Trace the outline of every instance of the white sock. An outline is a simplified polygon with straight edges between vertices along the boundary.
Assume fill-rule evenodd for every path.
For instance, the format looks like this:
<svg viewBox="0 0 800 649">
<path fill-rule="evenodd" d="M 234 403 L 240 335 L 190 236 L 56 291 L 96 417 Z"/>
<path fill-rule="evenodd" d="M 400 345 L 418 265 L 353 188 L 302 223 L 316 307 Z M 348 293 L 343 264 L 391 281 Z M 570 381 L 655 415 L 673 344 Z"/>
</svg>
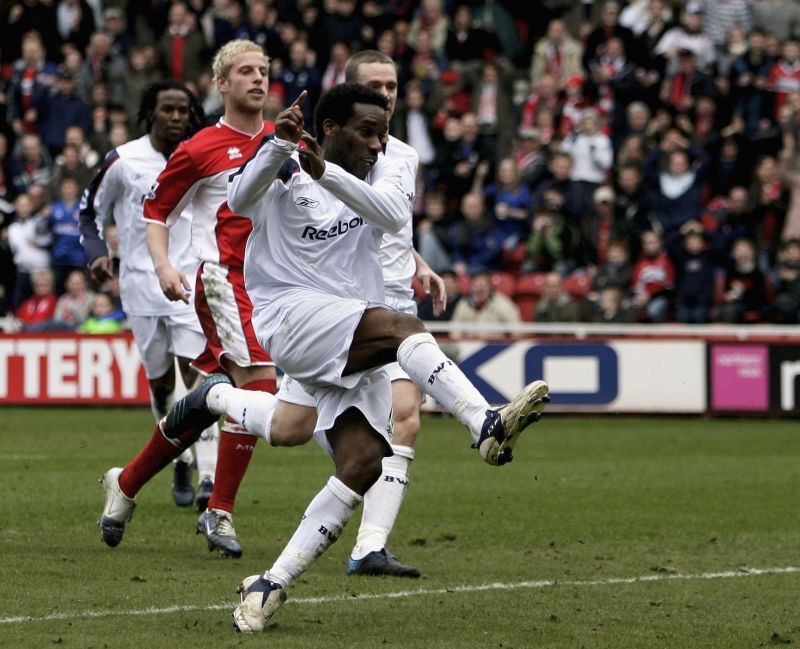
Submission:
<svg viewBox="0 0 800 649">
<path fill-rule="evenodd" d="M 150 397 L 151 411 L 156 421 L 158 421 L 164 417 L 175 402 L 175 395 L 174 391 L 168 394 L 164 401 L 164 411 L 161 412 L 157 404 L 152 389 L 149 393 Z"/>
<path fill-rule="evenodd" d="M 430 333 L 425 332 L 411 335 L 398 346 L 397 359 L 400 366 L 410 377 L 418 388 L 435 399 L 469 429 L 475 441 L 478 440 L 489 404 L 452 360 L 446 357 Z"/>
<path fill-rule="evenodd" d="M 271 414 L 278 402 L 276 396 L 266 392 L 238 389 L 229 384 L 217 384 L 210 389 L 206 399 L 207 406 L 213 414 L 226 415 L 244 427 L 251 434 L 266 438 L 269 442 L 269 432 L 271 428 Z"/>
<path fill-rule="evenodd" d="M 339 536 L 355 510 L 362 501 L 362 497 L 350 489 L 333 475 L 324 487 L 314 498 L 309 505 L 296 531 L 281 554 L 269 570 L 270 579 L 286 588 L 296 578 L 328 548 Z"/>
<path fill-rule="evenodd" d="M 216 468 L 219 437 L 219 428 L 216 423 L 204 430 L 200 437 L 195 443 L 194 447 L 197 460 L 198 478 L 198 482 L 206 478 L 213 481 Z"/>
<path fill-rule="evenodd" d="M 192 452 L 191 447 L 187 447 L 181 454 L 181 455 L 174 459 L 172 463 L 183 462 L 191 465 L 194 461 L 194 456 Z"/>
<path fill-rule="evenodd" d="M 411 463 L 414 458 L 414 449 L 407 446 L 391 445 L 395 455 L 383 459 L 381 476 L 365 494 L 362 517 L 355 545 L 351 553 L 352 559 L 361 559 L 371 552 L 381 550 L 385 546 L 401 507 L 408 485 L 408 476 Z"/>
</svg>

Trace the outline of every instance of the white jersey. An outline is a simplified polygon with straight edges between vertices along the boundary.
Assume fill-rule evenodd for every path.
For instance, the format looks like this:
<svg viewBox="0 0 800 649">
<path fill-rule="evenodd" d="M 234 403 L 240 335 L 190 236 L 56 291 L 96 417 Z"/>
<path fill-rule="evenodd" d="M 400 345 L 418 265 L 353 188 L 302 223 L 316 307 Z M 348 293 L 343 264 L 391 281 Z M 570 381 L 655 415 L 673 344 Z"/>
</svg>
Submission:
<svg viewBox="0 0 800 649">
<path fill-rule="evenodd" d="M 384 303 L 384 282 L 379 250 L 384 231 L 399 232 L 410 219 L 410 198 L 404 190 L 401 170 L 383 157 L 379 158 L 366 183 L 331 162 L 326 162 L 325 174 L 316 181 L 302 170 L 292 155 L 297 146 L 270 136 L 252 158 L 231 179 L 228 189 L 228 204 L 232 210 L 251 219 L 254 225 L 245 250 L 245 284 L 256 313 L 265 309 L 273 312 L 297 297 L 297 292 L 344 297 Z M 276 317 L 269 327 L 277 328 L 281 323 Z M 270 331 L 259 331 L 260 336 L 270 336 Z"/>
<path fill-rule="evenodd" d="M 90 264 L 96 257 L 109 255 L 103 236 L 103 225 L 109 215 L 113 215 L 119 239 L 121 300 L 126 314 L 136 316 L 180 315 L 194 312 L 193 304 L 169 301 L 163 294 L 146 244 L 146 223 L 143 218 L 143 201 L 154 182 L 167 163 L 165 156 L 153 147 L 148 134 L 111 151 L 86 189 L 81 200 L 81 239 Z M 170 232 L 169 257 L 172 265 L 193 281 L 199 262 L 190 251 L 191 213 L 184 209 Z"/>
<path fill-rule="evenodd" d="M 410 217 L 398 233 L 385 232 L 381 243 L 380 256 L 384 276 L 386 299 L 393 306 L 413 302 L 412 280 L 416 272 L 416 264 L 412 255 L 413 241 L 413 225 Z M 408 198 L 412 205 L 416 188 L 416 179 L 419 162 L 419 156 L 413 148 L 390 135 L 385 154 L 393 165 L 399 167 L 402 174 L 402 187 Z"/>
</svg>

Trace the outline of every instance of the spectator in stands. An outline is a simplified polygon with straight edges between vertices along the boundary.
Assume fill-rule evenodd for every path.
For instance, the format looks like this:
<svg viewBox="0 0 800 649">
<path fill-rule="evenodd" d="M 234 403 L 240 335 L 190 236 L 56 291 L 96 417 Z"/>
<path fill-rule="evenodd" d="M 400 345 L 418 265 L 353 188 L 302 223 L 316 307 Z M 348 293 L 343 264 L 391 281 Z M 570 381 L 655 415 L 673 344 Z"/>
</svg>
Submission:
<svg viewBox="0 0 800 649">
<path fill-rule="evenodd" d="M 531 83 L 534 84 L 546 74 L 551 75 L 557 88 L 563 89 L 568 79 L 576 75 L 581 75 L 583 70 L 581 61 L 583 53 L 583 46 L 568 33 L 565 22 L 560 19 L 553 19 L 548 23 L 546 36 L 539 40 L 535 46 L 530 69 L 530 75 Z"/>
<path fill-rule="evenodd" d="M 625 222 L 630 232 L 630 237 L 628 244 L 631 258 L 637 257 L 641 235 L 644 231 L 658 228 L 659 224 L 655 210 L 655 205 L 649 193 L 644 190 L 641 169 L 635 165 L 625 165 L 618 169 L 615 196 L 615 211 Z"/>
<path fill-rule="evenodd" d="M 774 298 L 768 310 L 769 321 L 781 324 L 797 324 L 800 320 L 800 239 L 788 239 L 781 244 L 778 254 L 773 287 Z"/>
<path fill-rule="evenodd" d="M 443 134 L 444 142 L 434 163 L 438 183 L 443 185 L 449 200 L 459 201 L 463 196 L 469 192 L 474 182 L 475 172 L 481 161 L 490 159 L 489 154 L 480 137 L 478 124 L 475 115 L 467 112 L 461 119 L 450 118 L 446 121 Z"/>
<path fill-rule="evenodd" d="M 711 243 L 711 247 L 714 253 L 716 266 L 723 268 L 727 266 L 734 241 L 741 238 L 754 239 L 756 235 L 756 218 L 753 211 L 749 210 L 749 201 L 748 190 L 740 186 L 732 188 L 726 197 L 712 200 L 708 205 L 704 218 L 704 226 Z"/>
<path fill-rule="evenodd" d="M 91 309 L 91 314 L 78 329 L 80 333 L 95 334 L 104 334 L 117 333 L 122 330 L 122 323 L 124 320 L 124 314 L 116 308 L 111 296 L 104 292 L 100 292 L 95 297 Z"/>
<path fill-rule="evenodd" d="M 709 196 L 728 195 L 732 188 L 749 184 L 753 162 L 745 145 L 736 136 L 730 136 L 725 138 L 720 142 L 718 147 L 713 147 L 719 151 L 714 157 L 709 169 Z"/>
<path fill-rule="evenodd" d="M 540 132 L 535 128 L 518 129 L 516 138 L 512 150 L 512 157 L 517 167 L 521 182 L 529 188 L 537 186 L 547 173 L 547 155 L 542 144 Z"/>
<path fill-rule="evenodd" d="M 563 150 L 570 154 L 573 162 L 570 178 L 574 181 L 582 185 L 584 194 L 591 196 L 596 188 L 605 182 L 612 167 L 613 161 L 613 151 L 610 138 L 602 132 L 597 110 L 585 109 L 581 117 L 579 129 L 567 137 L 562 144 Z"/>
<path fill-rule="evenodd" d="M 766 51 L 766 40 L 763 32 L 754 29 L 748 36 L 748 46 L 746 52 L 733 61 L 729 75 L 729 81 L 732 92 L 732 98 L 735 103 L 735 113 L 744 120 L 747 133 L 753 134 L 757 131 L 758 123 L 763 115 L 769 114 L 768 108 L 771 98 L 768 90 L 770 73 L 774 64 L 773 60 Z"/>
<path fill-rule="evenodd" d="M 475 24 L 472 9 L 468 4 L 461 4 L 456 7 L 446 39 L 444 54 L 450 62 L 464 63 L 479 58 L 483 60 L 495 58 L 500 51 L 500 44 L 495 34 Z"/>
<path fill-rule="evenodd" d="M 776 160 L 770 156 L 763 156 L 756 163 L 753 181 L 750 190 L 748 207 L 752 211 L 754 221 L 758 226 L 756 232 L 759 258 L 765 268 L 771 268 L 775 258 L 784 224 L 789 200 L 789 192 L 785 184 Z"/>
<path fill-rule="evenodd" d="M 417 16 L 412 20 L 408 31 L 407 42 L 410 47 L 419 51 L 420 47 L 420 37 L 423 32 L 428 32 L 431 48 L 439 55 L 444 55 L 449 26 L 449 19 L 444 10 L 443 0 L 422 0 L 420 10 Z"/>
<path fill-rule="evenodd" d="M 461 202 L 461 218 L 449 228 L 447 236 L 447 247 L 455 269 L 460 274 L 471 274 L 477 269 L 500 270 L 502 266 L 502 237 L 494 219 L 486 211 L 482 194 L 475 192 L 465 194 Z"/>
<path fill-rule="evenodd" d="M 663 137 L 659 150 L 650 155 L 645 164 L 645 178 L 654 201 L 657 216 L 664 233 L 668 235 L 677 230 L 688 220 L 699 220 L 702 206 L 702 190 L 709 159 L 703 150 L 688 147 L 689 141 L 674 128 Z"/>
<path fill-rule="evenodd" d="M 726 276 L 723 300 L 718 309 L 717 319 L 722 322 L 731 323 L 754 322 L 760 321 L 767 303 L 766 282 L 763 274 L 757 265 L 757 249 L 755 243 L 748 239 L 738 239 L 733 243 L 732 260 Z"/>
<path fill-rule="evenodd" d="M 40 136 L 36 134 L 24 134 L 21 139 L 21 144 L 19 153 L 13 156 L 10 164 L 11 178 L 15 193 L 25 193 L 33 184 L 49 185 L 52 175 L 52 160 L 42 144 Z"/>
<path fill-rule="evenodd" d="M 472 95 L 471 110 L 476 116 L 482 138 L 494 160 L 502 159 L 510 154 L 515 124 L 514 108 L 511 100 L 513 69 L 510 65 L 502 65 L 493 61 L 485 61 L 481 66 L 479 79 L 472 84 Z"/>
<path fill-rule="evenodd" d="M 581 225 L 581 240 L 583 252 L 580 258 L 583 264 L 591 266 L 604 265 L 608 260 L 608 250 L 612 241 L 623 242 L 629 246 L 634 234 L 627 221 L 616 214 L 615 195 L 614 190 L 607 186 L 602 186 L 595 190 L 593 197 L 594 208 Z"/>
<path fill-rule="evenodd" d="M 583 187 L 571 179 L 573 164 L 572 156 L 565 152 L 555 152 L 552 156 L 549 166 L 550 177 L 542 182 L 535 192 L 532 204 L 532 210 L 536 212 L 543 209 L 553 214 L 560 214 L 568 224 L 578 225 L 588 209 L 588 201 Z"/>
<path fill-rule="evenodd" d="M 6 134 L 0 132 L 0 213 L 9 214 L 13 212 L 13 200 L 16 194 L 14 187 L 11 181 L 10 170 L 10 163 L 8 147 L 9 140 Z"/>
<path fill-rule="evenodd" d="M 89 104 L 77 94 L 75 78 L 71 72 L 61 69 L 58 74 L 54 92 L 43 97 L 35 104 L 41 123 L 40 132 L 44 144 L 53 156 L 59 154 L 64 147 L 66 130 L 72 126 L 79 126 L 87 133 L 91 127 L 91 116 Z"/>
<path fill-rule="evenodd" d="M 597 58 L 606 48 L 610 39 L 617 38 L 622 41 L 624 49 L 632 60 L 636 61 L 640 58 L 636 39 L 631 30 L 619 24 L 620 3 L 613 0 L 606 1 L 601 10 L 600 23 L 586 38 L 582 61 L 584 69 L 588 71 L 592 60 Z"/>
<path fill-rule="evenodd" d="M 609 286 L 600 290 L 597 301 L 585 303 L 585 321 L 599 323 L 635 323 L 636 314 L 626 301 L 623 290 L 615 286 Z"/>
<path fill-rule="evenodd" d="M 59 187 L 59 193 L 60 199 L 53 202 L 47 221 L 47 228 L 50 234 L 50 243 L 51 253 L 50 264 L 53 271 L 57 295 L 63 294 L 66 289 L 65 284 L 66 278 L 75 270 L 83 272 L 86 266 L 86 258 L 80 241 L 79 218 L 79 201 L 81 189 L 76 180 L 70 177 L 64 177 Z"/>
<path fill-rule="evenodd" d="M 667 243 L 667 249 L 675 268 L 675 309 L 677 322 L 690 324 L 703 324 L 708 322 L 715 286 L 713 252 L 707 247 L 702 224 L 697 221 L 689 221 L 683 225 L 678 233 L 674 233 Z"/>
<path fill-rule="evenodd" d="M 657 44 L 654 51 L 657 55 L 665 57 L 667 64 L 666 74 L 672 75 L 676 73 L 679 66 L 678 59 L 681 53 L 688 51 L 693 55 L 696 68 L 702 71 L 709 70 L 717 58 L 713 41 L 703 32 L 704 18 L 703 4 L 697 0 L 689 0 L 682 15 L 680 24 L 667 30 Z"/>
<path fill-rule="evenodd" d="M 69 146 L 73 147 L 78 151 L 79 157 L 82 163 L 92 170 L 100 163 L 101 159 L 99 153 L 95 151 L 87 140 L 83 129 L 79 126 L 69 126 L 65 133 L 65 146 Z"/>
<path fill-rule="evenodd" d="M 471 277 L 469 294 L 460 299 L 453 312 L 452 319 L 453 326 L 452 331 L 453 335 L 460 336 L 496 337 L 501 334 L 479 331 L 467 331 L 456 326 L 467 323 L 479 325 L 490 324 L 512 324 L 520 322 L 520 315 L 518 307 L 508 296 L 493 290 L 490 273 L 478 269 Z"/>
<path fill-rule="evenodd" d="M 15 310 L 15 317 L 23 330 L 35 330 L 40 326 L 52 320 L 55 312 L 57 299 L 53 287 L 53 277 L 51 272 L 45 269 L 35 271 L 31 275 L 31 282 L 33 291 L 32 295 L 23 301 Z"/>
<path fill-rule="evenodd" d="M 531 232 L 527 244 L 526 258 L 522 266 L 523 273 L 553 271 L 565 276 L 577 267 L 579 262 L 580 252 L 578 247 L 580 239 L 578 226 L 568 222 L 559 212 L 553 212 L 541 207 L 533 216 Z"/>
<path fill-rule="evenodd" d="M 86 0 L 59 0 L 57 8 L 57 24 L 58 32 L 62 42 L 72 44 L 79 50 L 83 51 L 88 45 L 90 38 L 96 27 L 93 12 Z"/>
<path fill-rule="evenodd" d="M 102 31 L 107 34 L 111 41 L 111 49 L 114 54 L 123 58 L 127 57 L 134 44 L 134 40 L 128 31 L 123 10 L 117 7 L 108 7 L 103 12 L 103 20 Z"/>
<path fill-rule="evenodd" d="M 158 42 L 158 49 L 162 73 L 164 77 L 179 81 L 196 79 L 205 71 L 206 51 L 206 44 L 202 34 L 198 29 L 196 17 L 190 12 L 187 5 L 182 2 L 176 2 L 169 7 L 167 28 Z"/>
<path fill-rule="evenodd" d="M 65 281 L 65 291 L 58 299 L 52 323 L 50 329 L 58 329 L 77 330 L 89 316 L 94 298 L 94 294 L 89 290 L 84 270 L 72 270 Z"/>
<path fill-rule="evenodd" d="M 643 318 L 650 322 L 657 323 L 662 323 L 666 321 L 670 306 L 670 298 L 674 288 L 674 267 L 667 253 L 663 248 L 661 235 L 649 230 L 642 235 L 640 256 L 635 265 L 633 275 L 633 303 L 640 311 Z"/>
<path fill-rule="evenodd" d="M 416 150 L 419 156 L 420 170 L 426 186 L 432 185 L 432 178 L 430 168 L 435 159 L 436 153 L 433 134 L 430 127 L 431 117 L 421 85 L 417 80 L 407 83 L 404 100 L 395 112 L 394 124 L 396 136 Z"/>
<path fill-rule="evenodd" d="M 690 49 L 681 49 L 676 58 L 676 72 L 666 77 L 662 83 L 660 97 L 662 103 L 678 113 L 688 113 L 693 110 L 699 97 L 704 95 L 709 96 L 715 93 L 715 89 L 712 77 L 704 72 L 697 69 L 695 56 Z"/>
<path fill-rule="evenodd" d="M 309 93 L 301 108 L 305 119 L 306 129 L 310 131 L 313 123 L 313 110 L 320 93 L 322 78 L 319 70 L 313 62 L 314 56 L 305 41 L 297 40 L 290 45 L 289 52 L 289 59 L 279 78 L 284 85 L 286 92 L 285 100 L 288 105 L 295 101 L 303 90 Z"/>
<path fill-rule="evenodd" d="M 86 51 L 87 55 L 77 81 L 79 94 L 86 99 L 93 98 L 94 88 L 99 84 L 104 84 L 107 91 L 110 102 L 121 105 L 124 101 L 125 93 L 124 79 L 126 66 L 125 61 L 122 57 L 113 53 L 111 47 L 111 39 L 105 33 L 97 32 L 91 36 L 90 43 Z"/>
<path fill-rule="evenodd" d="M 92 176 L 92 172 L 80 159 L 80 155 L 78 149 L 73 146 L 66 146 L 57 160 L 53 172 L 50 188 L 52 194 L 57 193 L 63 179 L 67 178 L 71 178 L 75 180 L 79 187 L 86 187 Z"/>
<path fill-rule="evenodd" d="M 44 221 L 45 216 L 34 211 L 33 203 L 30 196 L 26 193 L 22 193 L 15 199 L 15 220 L 8 226 L 8 242 L 17 273 L 11 303 L 12 307 L 15 311 L 22 303 L 32 295 L 33 291 L 31 280 L 33 272 L 49 270 L 49 253 L 46 248 L 47 243 L 46 228 Z"/>
<path fill-rule="evenodd" d="M 338 42 L 332 45 L 330 51 L 330 59 L 322 75 L 321 82 L 321 90 L 324 91 L 329 89 L 334 86 L 345 82 L 345 69 L 351 54 L 350 46 L 346 43 Z"/>
<path fill-rule="evenodd" d="M 738 28 L 746 33 L 750 32 L 752 27 L 751 4 L 750 0 L 725 0 L 721 2 L 708 2 L 704 4 L 706 14 L 704 24 L 704 30 L 718 51 L 726 46 L 726 38 L 732 28 Z"/>
<path fill-rule="evenodd" d="M 125 95 L 124 102 L 127 106 L 138 106 L 146 88 L 158 79 L 159 74 L 156 51 L 152 45 L 137 45 L 132 46 L 127 56 L 127 62 L 124 74 Z M 137 115 L 132 110 L 129 119 L 129 126 L 136 128 Z"/>
<path fill-rule="evenodd" d="M 592 279 L 591 289 L 588 295 L 588 299 L 595 302 L 598 300 L 600 291 L 611 287 L 620 289 L 626 297 L 629 293 L 632 279 L 632 267 L 629 256 L 628 243 L 625 241 L 611 240 L 608 245 L 605 263 L 599 264 Z"/>
<path fill-rule="evenodd" d="M 534 81 L 531 92 L 526 99 L 521 109 L 520 124 L 520 128 L 531 128 L 536 126 L 536 117 L 542 109 L 546 108 L 550 110 L 553 115 L 561 111 L 561 103 L 557 78 L 550 74 L 544 74 Z"/>
<path fill-rule="evenodd" d="M 497 171 L 494 181 L 483 187 L 483 182 L 489 170 L 488 161 L 480 164 L 476 173 L 476 182 L 474 189 L 483 192 L 487 207 L 496 220 L 498 230 L 502 238 L 503 247 L 507 249 L 511 248 L 528 238 L 531 196 L 530 188 L 522 184 L 519 173 L 513 159 L 505 158 L 497 165 Z"/>
<path fill-rule="evenodd" d="M 637 38 L 641 39 L 644 34 L 656 23 L 667 24 L 673 21 L 673 12 L 671 8 L 665 5 L 664 0 L 632 0 L 621 12 L 619 18 L 619 24 L 630 29 Z"/>
<path fill-rule="evenodd" d="M 39 118 L 37 107 L 46 97 L 55 80 L 57 65 L 45 59 L 45 50 L 38 32 L 29 32 L 22 38 L 22 57 L 14 63 L 8 89 L 11 124 L 17 135 L 38 133 Z"/>
<path fill-rule="evenodd" d="M 562 276 L 556 272 L 550 272 L 545 278 L 543 295 L 536 307 L 534 318 L 536 322 L 577 322 L 579 318 L 579 306 L 573 301 L 571 297 L 563 288 Z"/>
</svg>

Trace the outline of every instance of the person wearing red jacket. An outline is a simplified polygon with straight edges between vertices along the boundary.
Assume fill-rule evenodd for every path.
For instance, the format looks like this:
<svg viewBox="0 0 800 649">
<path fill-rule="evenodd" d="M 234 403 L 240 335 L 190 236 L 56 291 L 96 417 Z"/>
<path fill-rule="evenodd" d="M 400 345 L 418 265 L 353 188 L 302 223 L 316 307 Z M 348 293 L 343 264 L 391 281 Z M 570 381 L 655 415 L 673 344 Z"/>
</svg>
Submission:
<svg viewBox="0 0 800 649">
<path fill-rule="evenodd" d="M 634 304 L 641 309 L 645 318 L 650 322 L 659 323 L 666 321 L 670 304 L 669 297 L 674 287 L 675 272 L 674 267 L 667 253 L 663 248 L 661 235 L 653 231 L 647 231 L 642 234 L 640 256 L 634 268 L 633 279 Z"/>
<path fill-rule="evenodd" d="M 47 270 L 33 272 L 32 279 L 33 295 L 24 301 L 15 312 L 15 316 L 25 330 L 47 322 L 53 319 L 56 309 L 57 299 L 54 289 L 54 282 L 52 272 Z"/>
</svg>

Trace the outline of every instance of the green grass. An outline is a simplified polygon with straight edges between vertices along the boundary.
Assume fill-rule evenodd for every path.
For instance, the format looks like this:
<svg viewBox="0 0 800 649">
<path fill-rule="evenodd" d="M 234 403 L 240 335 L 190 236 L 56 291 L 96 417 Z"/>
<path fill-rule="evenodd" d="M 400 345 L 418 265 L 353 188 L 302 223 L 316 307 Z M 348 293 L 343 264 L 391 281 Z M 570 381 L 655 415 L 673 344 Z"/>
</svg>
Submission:
<svg viewBox="0 0 800 649">
<path fill-rule="evenodd" d="M 107 467 L 126 463 L 141 447 L 153 427 L 148 412 L 136 410 L 5 409 L 0 441 L 1 502 L 0 647 L 160 648 L 203 647 L 357 648 L 490 647 L 494 648 L 661 647 L 757 647 L 800 643 L 800 574 L 774 574 L 726 579 L 672 579 L 668 576 L 800 565 L 800 433 L 794 421 L 548 417 L 521 441 L 514 464 L 497 469 L 485 466 L 468 446 L 468 434 L 450 419 L 424 418 L 409 494 L 390 543 L 396 554 L 424 570 L 419 581 L 345 577 L 344 569 L 358 523 L 354 520 L 340 539 L 290 590 L 290 598 L 263 637 L 235 635 L 228 621 L 239 579 L 269 567 L 291 534 L 306 504 L 331 474 L 332 463 L 315 444 L 295 449 L 258 448 L 238 501 L 236 523 L 246 554 L 238 562 L 207 553 L 203 539 L 194 535 L 195 514 L 170 503 L 171 470 L 162 473 L 140 493 L 138 510 L 118 549 L 103 546 L 95 522 L 102 506 L 102 491 L 96 480 Z M 491 583 L 510 584 L 557 579 L 558 586 L 452 591 Z M 642 576 L 665 577 L 656 581 L 602 584 L 606 580 Z M 131 612 L 174 606 L 195 608 L 138 615 Z M 380 596 L 415 589 L 429 593 L 398 598 Z M 7 622 L 14 616 L 32 616 L 33 621 Z"/>
</svg>

